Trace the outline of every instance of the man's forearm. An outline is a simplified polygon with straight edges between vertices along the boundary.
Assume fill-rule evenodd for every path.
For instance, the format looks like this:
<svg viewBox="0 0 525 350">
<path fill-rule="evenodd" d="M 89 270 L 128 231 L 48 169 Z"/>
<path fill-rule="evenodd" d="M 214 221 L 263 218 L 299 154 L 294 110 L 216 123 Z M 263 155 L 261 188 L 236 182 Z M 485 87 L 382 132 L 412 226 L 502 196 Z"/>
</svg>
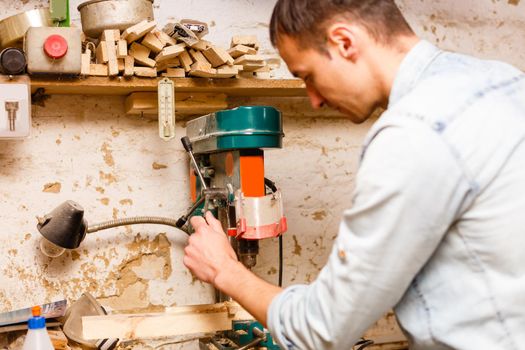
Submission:
<svg viewBox="0 0 525 350">
<path fill-rule="evenodd" d="M 235 300 L 247 311 L 266 327 L 267 323 L 267 313 L 272 301 L 282 290 L 282 289 L 267 282 L 258 277 L 237 261 L 231 260 L 220 272 L 214 282 L 215 287 L 231 297 Z"/>
</svg>

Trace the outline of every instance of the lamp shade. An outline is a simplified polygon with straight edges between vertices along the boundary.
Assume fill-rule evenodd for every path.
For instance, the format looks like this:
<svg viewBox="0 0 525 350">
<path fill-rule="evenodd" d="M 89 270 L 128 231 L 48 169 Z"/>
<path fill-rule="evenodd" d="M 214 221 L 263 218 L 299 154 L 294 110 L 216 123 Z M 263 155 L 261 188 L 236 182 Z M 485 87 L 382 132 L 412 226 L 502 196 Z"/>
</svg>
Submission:
<svg viewBox="0 0 525 350">
<path fill-rule="evenodd" d="M 44 238 L 59 247 L 69 249 L 74 249 L 78 248 L 80 244 L 85 237 L 88 225 L 84 217 L 84 209 L 78 203 L 69 200 L 63 203 L 41 219 L 39 221 L 37 228 Z"/>
</svg>

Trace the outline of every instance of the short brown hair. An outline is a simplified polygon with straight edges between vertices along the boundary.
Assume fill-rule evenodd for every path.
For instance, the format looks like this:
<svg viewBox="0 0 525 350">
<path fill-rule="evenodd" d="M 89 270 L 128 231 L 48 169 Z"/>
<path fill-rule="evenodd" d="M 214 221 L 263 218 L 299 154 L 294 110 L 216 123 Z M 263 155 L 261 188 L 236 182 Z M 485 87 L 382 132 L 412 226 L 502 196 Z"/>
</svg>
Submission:
<svg viewBox="0 0 525 350">
<path fill-rule="evenodd" d="M 327 26 L 337 19 L 344 19 L 354 21 L 363 26 L 376 41 L 385 44 L 391 44 L 393 38 L 400 35 L 413 35 L 412 30 L 393 0 L 278 0 L 274 9 L 270 25 L 270 37 L 273 45 L 277 46 L 280 35 L 286 35 L 298 39 L 304 47 L 316 47 L 322 49 L 326 43 L 326 38 L 325 34 Z"/>
</svg>

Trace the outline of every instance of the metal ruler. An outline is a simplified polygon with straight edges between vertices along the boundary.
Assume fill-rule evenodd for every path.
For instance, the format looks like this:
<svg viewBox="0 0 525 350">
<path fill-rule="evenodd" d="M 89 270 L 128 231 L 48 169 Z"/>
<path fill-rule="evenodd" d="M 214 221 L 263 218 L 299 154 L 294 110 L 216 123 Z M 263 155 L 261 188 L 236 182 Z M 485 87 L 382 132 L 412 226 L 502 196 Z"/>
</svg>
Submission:
<svg viewBox="0 0 525 350">
<path fill-rule="evenodd" d="M 173 81 L 167 78 L 161 79 L 158 84 L 158 107 L 159 129 L 159 135 L 163 140 L 168 141 L 175 137 L 175 125 L 176 121 L 175 108 L 175 87 Z"/>
</svg>

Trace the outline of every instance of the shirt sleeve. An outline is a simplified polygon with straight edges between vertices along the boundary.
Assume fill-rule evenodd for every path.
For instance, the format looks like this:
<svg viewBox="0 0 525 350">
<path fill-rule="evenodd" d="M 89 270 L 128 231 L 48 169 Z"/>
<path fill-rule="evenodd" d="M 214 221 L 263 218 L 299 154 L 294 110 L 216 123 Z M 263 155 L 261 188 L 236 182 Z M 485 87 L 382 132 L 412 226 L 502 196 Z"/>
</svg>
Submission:
<svg viewBox="0 0 525 350">
<path fill-rule="evenodd" d="M 451 149 L 445 144 L 440 135 L 421 123 L 407 127 L 388 127 L 379 132 L 370 144 L 363 158 L 357 177 L 352 209 L 345 211 L 337 237 L 327 263 L 316 280 L 310 285 L 301 285 L 287 288 L 272 301 L 268 313 L 268 327 L 279 345 L 286 349 L 350 349 L 373 323 L 398 303 L 413 279 L 438 247 L 449 227 L 457 217 L 469 192 L 469 184 Z"/>
</svg>

